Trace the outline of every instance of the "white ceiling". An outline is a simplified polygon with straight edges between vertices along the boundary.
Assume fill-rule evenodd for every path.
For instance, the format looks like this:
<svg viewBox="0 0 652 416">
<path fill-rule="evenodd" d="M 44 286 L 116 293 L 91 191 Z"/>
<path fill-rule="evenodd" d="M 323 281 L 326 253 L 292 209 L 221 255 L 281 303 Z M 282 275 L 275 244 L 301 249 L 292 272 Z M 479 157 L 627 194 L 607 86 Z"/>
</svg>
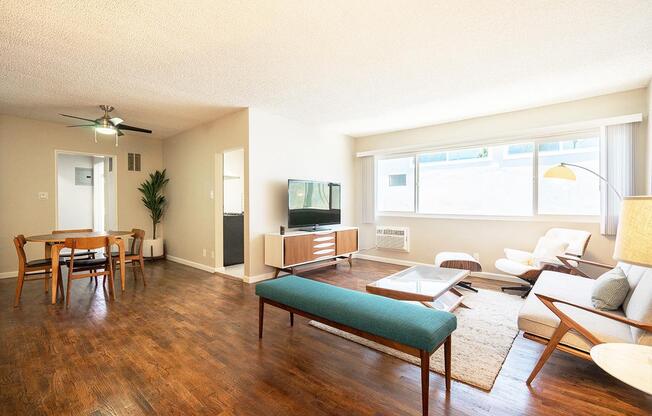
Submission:
<svg viewBox="0 0 652 416">
<path fill-rule="evenodd" d="M 451 0 L 447 1 L 387 0 L 249 0 L 244 2 L 207 0 L 181 1 L 60 1 L 3 0 L 0 4 L 0 112 L 67 123 L 56 113 L 65 112 L 93 118 L 99 116 L 96 104 L 113 104 L 126 123 L 153 129 L 156 137 L 167 137 L 241 107 L 257 107 L 282 116 L 320 125 L 353 136 L 425 125 L 575 99 L 645 86 L 652 76 L 652 1 L 646 0 Z"/>
</svg>

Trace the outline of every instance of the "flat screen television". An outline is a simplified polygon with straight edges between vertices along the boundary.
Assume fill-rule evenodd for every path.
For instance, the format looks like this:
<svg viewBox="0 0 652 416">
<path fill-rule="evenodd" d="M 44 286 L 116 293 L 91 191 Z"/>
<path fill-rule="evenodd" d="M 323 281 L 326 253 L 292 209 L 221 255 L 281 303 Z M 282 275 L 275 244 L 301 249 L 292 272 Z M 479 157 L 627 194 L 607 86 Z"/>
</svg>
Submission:
<svg viewBox="0 0 652 416">
<path fill-rule="evenodd" d="M 318 226 L 327 225 L 340 224 L 341 220 L 340 206 L 341 186 L 337 183 L 290 179 L 288 182 L 288 228 L 312 227 L 312 229 L 318 229 Z"/>
</svg>

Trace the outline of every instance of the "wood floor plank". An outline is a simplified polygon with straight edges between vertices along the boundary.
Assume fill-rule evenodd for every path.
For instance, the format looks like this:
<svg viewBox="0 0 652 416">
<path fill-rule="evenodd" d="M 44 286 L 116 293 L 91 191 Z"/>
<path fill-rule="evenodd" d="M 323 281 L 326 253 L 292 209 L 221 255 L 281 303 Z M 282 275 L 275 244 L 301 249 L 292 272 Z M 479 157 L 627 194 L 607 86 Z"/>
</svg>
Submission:
<svg viewBox="0 0 652 416">
<path fill-rule="evenodd" d="M 50 303 L 40 284 L 25 284 L 21 307 L 12 308 L 15 279 L 0 279 L 0 415 L 147 415 L 156 414 L 277 415 L 420 415 L 420 368 L 309 326 L 307 320 L 298 316 L 292 328 L 286 312 L 270 308 L 266 313 L 265 337 L 258 340 L 258 305 L 253 286 L 170 262 L 161 261 L 147 264 L 148 284 L 146 288 L 127 277 L 127 291 L 110 304 L 101 286 L 74 281 L 70 310 Z M 518 336 L 492 391 L 488 393 L 454 381 L 450 395 L 445 393 L 443 376 L 430 373 L 430 414 L 469 415 L 649 415 L 652 411 L 652 398 L 616 380 L 591 363 L 556 351 L 530 388 L 524 382 L 544 347 Z M 304 277 L 363 291 L 367 283 L 400 270 L 404 267 L 355 259 L 353 269 L 345 265 L 305 273 Z M 476 278 L 474 285 L 495 290 L 501 285 Z"/>
</svg>

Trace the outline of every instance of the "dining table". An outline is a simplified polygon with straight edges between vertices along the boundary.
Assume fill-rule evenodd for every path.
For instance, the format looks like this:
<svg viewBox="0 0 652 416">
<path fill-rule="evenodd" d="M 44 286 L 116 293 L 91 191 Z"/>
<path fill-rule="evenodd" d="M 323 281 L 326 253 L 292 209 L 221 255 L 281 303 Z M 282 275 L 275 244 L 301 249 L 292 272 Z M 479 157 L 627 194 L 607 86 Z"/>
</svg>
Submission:
<svg viewBox="0 0 652 416">
<path fill-rule="evenodd" d="M 60 251 L 64 246 L 65 240 L 69 238 L 110 237 L 110 243 L 118 246 L 120 268 L 121 290 L 125 291 L 125 248 L 124 239 L 134 234 L 132 231 L 94 231 L 90 232 L 55 233 L 39 235 L 29 236 L 24 239 L 29 242 L 45 243 L 45 258 L 52 258 L 52 280 L 51 284 L 52 290 L 52 304 L 55 304 L 57 300 L 57 288 L 59 265 L 59 255 Z"/>
</svg>

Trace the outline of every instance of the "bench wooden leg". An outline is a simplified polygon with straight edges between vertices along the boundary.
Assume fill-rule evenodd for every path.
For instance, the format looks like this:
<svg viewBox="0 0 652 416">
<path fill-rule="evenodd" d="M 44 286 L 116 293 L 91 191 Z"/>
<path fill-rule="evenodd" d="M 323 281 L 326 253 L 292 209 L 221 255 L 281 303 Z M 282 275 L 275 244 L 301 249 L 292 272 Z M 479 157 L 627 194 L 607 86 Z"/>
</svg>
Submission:
<svg viewBox="0 0 652 416">
<path fill-rule="evenodd" d="M 428 416 L 429 391 L 429 381 L 430 371 L 429 367 L 430 361 L 430 354 L 424 350 L 420 350 L 421 366 L 421 374 L 422 396 L 422 412 L 423 416 Z"/>
<path fill-rule="evenodd" d="M 264 302 L 262 298 L 260 298 L 259 301 L 259 339 L 261 339 L 263 335 L 263 329 L 264 309 Z"/>
<path fill-rule="evenodd" d="M 444 346 L 445 364 L 445 376 L 446 390 L 450 392 L 451 384 L 451 338 L 453 338 L 449 335 L 445 342 Z"/>
<path fill-rule="evenodd" d="M 290 312 L 290 325 L 293 326 L 294 322 L 294 313 L 292 312 Z"/>
</svg>

